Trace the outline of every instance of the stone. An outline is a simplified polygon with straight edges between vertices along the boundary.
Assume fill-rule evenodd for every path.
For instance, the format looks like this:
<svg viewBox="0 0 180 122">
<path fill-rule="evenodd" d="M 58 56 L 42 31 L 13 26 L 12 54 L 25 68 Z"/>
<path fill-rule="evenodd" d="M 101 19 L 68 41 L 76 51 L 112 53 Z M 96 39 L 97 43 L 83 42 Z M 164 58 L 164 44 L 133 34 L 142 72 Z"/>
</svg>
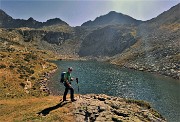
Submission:
<svg viewBox="0 0 180 122">
<path fill-rule="evenodd" d="M 98 106 L 98 111 L 101 112 L 105 111 L 106 110 L 105 107 L 101 106 Z"/>
<path fill-rule="evenodd" d="M 124 117 L 129 117 L 129 115 L 125 113 L 127 112 L 123 111 L 125 112 L 122 111 L 114 110 L 111 112 L 114 112 L 116 115 Z"/>
<path fill-rule="evenodd" d="M 166 121 L 163 117 L 159 118 L 157 118 L 151 110 L 147 108 L 147 109 L 142 106 L 140 106 L 136 104 L 127 103 L 125 99 L 117 97 L 110 96 L 104 95 L 98 95 L 93 94 L 89 95 L 81 95 L 81 98 L 77 98 L 77 102 L 75 102 L 73 103 L 74 107 L 74 113 L 76 117 L 77 115 L 76 121 L 99 122 L 105 121 L 109 122 L 114 121 L 118 122 L 125 121 L 131 122 L 135 121 L 139 122 L 140 121 L 157 121 L 162 120 L 162 122 L 166 122 Z M 106 98 L 105 101 L 100 101 L 99 98 L 103 98 L 103 96 Z"/>
<path fill-rule="evenodd" d="M 140 71 L 144 71 L 144 68 L 139 68 Z"/>
</svg>

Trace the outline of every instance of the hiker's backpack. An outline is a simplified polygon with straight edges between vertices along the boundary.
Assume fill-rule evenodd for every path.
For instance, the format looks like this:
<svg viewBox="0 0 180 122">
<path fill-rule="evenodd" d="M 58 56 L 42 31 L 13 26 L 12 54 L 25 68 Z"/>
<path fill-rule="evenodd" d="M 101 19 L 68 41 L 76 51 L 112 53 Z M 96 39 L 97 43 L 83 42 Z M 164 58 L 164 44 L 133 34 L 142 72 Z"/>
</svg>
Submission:
<svg viewBox="0 0 180 122">
<path fill-rule="evenodd" d="M 62 71 L 61 76 L 60 82 L 63 83 L 64 83 L 64 76 L 66 73 L 67 72 L 63 72 Z"/>
</svg>

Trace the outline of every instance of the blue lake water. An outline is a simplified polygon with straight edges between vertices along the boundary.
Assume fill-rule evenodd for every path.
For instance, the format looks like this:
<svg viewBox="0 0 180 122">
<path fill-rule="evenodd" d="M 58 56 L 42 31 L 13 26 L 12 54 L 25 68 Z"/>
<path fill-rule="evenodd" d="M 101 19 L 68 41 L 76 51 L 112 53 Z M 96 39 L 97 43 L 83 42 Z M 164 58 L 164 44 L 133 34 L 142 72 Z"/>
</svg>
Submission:
<svg viewBox="0 0 180 122">
<path fill-rule="evenodd" d="M 91 93 L 102 94 L 127 98 L 131 98 L 141 100 L 146 100 L 157 110 L 170 122 L 180 122 L 180 81 L 146 72 L 135 71 L 135 70 L 121 68 L 115 65 L 103 62 L 89 61 L 54 61 L 53 63 L 57 64 L 58 68 L 57 72 L 52 76 L 48 85 L 53 94 L 58 94 L 62 95 L 64 91 L 64 85 L 59 82 L 61 71 L 67 71 L 67 67 L 73 67 L 72 77 L 76 78 L 77 76 L 79 79 L 79 94 L 87 94 Z M 77 86 L 78 86 L 75 81 L 72 85 L 75 89 L 75 93 L 78 93 Z"/>
</svg>

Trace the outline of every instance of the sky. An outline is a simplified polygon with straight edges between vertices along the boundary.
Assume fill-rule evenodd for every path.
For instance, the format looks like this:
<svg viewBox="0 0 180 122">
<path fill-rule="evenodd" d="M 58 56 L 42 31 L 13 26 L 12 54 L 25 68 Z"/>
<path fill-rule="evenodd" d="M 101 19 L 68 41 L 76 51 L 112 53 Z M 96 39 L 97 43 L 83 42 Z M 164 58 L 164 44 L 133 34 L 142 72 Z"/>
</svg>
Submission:
<svg viewBox="0 0 180 122">
<path fill-rule="evenodd" d="M 27 19 L 31 17 L 38 21 L 43 22 L 47 21 L 49 19 L 55 18 L 59 18 L 64 21 L 68 23 L 71 26 L 79 26 L 85 22 L 91 20 L 93 21 L 95 18 L 108 13 L 111 11 L 114 11 L 128 15 L 136 19 L 145 21 L 153 18 L 157 16 L 163 12 L 168 10 L 173 6 L 177 5 L 180 1 L 180 0 L 0 0 L 0 8 L 4 11 L 9 15 L 15 19 Z"/>
</svg>

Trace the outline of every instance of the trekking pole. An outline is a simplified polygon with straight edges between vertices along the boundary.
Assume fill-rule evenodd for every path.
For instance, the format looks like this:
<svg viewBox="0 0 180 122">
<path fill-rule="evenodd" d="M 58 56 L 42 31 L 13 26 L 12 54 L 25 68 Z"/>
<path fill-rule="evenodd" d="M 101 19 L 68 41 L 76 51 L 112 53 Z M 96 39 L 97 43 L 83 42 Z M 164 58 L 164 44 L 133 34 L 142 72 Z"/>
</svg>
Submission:
<svg viewBox="0 0 180 122">
<path fill-rule="evenodd" d="M 76 78 L 76 81 L 78 86 L 78 90 L 79 98 L 80 98 L 79 90 L 79 86 L 78 81 L 79 83 L 78 78 Z"/>
</svg>

